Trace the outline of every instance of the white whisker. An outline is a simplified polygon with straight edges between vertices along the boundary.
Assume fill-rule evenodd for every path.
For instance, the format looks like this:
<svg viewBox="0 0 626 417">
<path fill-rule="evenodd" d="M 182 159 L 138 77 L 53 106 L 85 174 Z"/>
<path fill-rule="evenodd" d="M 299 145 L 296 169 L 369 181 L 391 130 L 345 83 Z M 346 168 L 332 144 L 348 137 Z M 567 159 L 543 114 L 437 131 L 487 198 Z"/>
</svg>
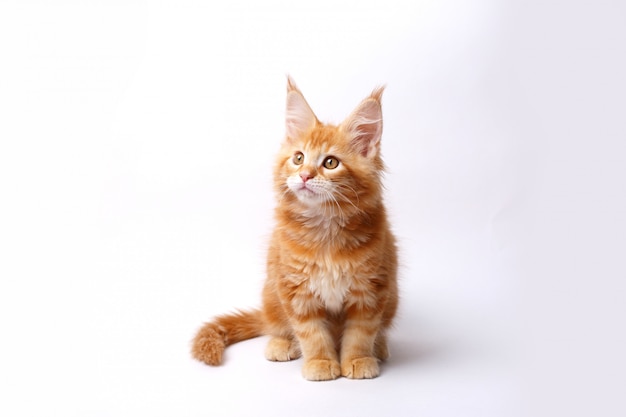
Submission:
<svg viewBox="0 0 626 417">
<path fill-rule="evenodd" d="M 341 190 L 341 186 L 334 190 L 338 197 L 339 197 L 344 201 L 350 204 L 357 212 L 361 212 L 362 211 L 356 204 L 352 202 L 352 200 L 347 197 Z M 357 201 L 357 205 L 359 203 L 358 199 Z"/>
<path fill-rule="evenodd" d="M 359 196 L 355 189 L 350 186 L 346 184 L 337 184 L 337 187 L 340 189 L 347 189 L 351 191 L 353 191 L 352 192 L 356 198 L 357 202 L 357 206 L 359 204 L 360 200 Z M 345 197 L 345 195 L 341 195 L 344 197 Z"/>
</svg>

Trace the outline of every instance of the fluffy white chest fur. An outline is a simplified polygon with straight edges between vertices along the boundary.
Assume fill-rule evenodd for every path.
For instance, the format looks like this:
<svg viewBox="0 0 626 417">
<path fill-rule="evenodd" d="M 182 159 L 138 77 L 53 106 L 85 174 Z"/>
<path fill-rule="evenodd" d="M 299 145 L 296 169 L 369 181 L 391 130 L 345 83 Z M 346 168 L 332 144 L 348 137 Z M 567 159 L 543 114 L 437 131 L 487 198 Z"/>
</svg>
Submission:
<svg viewBox="0 0 626 417">
<path fill-rule="evenodd" d="M 350 289 L 351 281 L 347 276 L 344 270 L 339 266 L 326 263 L 313 270 L 309 280 L 309 290 L 319 298 L 328 311 L 337 312 L 342 309 L 345 297 Z"/>
</svg>

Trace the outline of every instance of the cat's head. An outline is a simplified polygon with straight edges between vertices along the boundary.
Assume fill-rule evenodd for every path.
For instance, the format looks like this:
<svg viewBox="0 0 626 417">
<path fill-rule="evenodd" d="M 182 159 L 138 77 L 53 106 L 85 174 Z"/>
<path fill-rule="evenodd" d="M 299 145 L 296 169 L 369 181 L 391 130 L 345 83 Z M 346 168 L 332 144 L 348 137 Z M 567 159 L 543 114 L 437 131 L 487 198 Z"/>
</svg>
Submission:
<svg viewBox="0 0 626 417">
<path fill-rule="evenodd" d="M 288 78 L 286 124 L 286 137 L 280 150 L 275 170 L 275 185 L 280 199 L 310 210 L 323 209 L 325 213 L 337 209 L 341 212 L 353 210 L 361 210 L 366 206 L 380 200 L 380 176 L 384 166 L 380 156 L 380 142 L 382 131 L 382 118 L 381 99 L 383 88 L 375 89 L 370 96 L 363 100 L 349 116 L 339 125 L 324 124 L 320 122 L 291 78 Z"/>
</svg>

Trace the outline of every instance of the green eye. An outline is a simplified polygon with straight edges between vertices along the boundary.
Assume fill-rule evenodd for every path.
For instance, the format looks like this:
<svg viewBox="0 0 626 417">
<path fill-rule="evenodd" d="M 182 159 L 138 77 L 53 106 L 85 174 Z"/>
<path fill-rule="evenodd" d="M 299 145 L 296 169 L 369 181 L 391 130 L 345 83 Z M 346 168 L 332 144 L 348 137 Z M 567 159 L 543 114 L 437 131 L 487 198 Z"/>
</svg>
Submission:
<svg viewBox="0 0 626 417">
<path fill-rule="evenodd" d="M 292 159 L 293 163 L 296 165 L 300 165 L 302 164 L 304 160 L 304 155 L 300 152 L 296 152 L 298 153 L 295 153 Z"/>
<path fill-rule="evenodd" d="M 339 165 L 339 161 L 337 158 L 330 156 L 325 159 L 323 165 L 326 169 L 335 169 Z"/>
</svg>

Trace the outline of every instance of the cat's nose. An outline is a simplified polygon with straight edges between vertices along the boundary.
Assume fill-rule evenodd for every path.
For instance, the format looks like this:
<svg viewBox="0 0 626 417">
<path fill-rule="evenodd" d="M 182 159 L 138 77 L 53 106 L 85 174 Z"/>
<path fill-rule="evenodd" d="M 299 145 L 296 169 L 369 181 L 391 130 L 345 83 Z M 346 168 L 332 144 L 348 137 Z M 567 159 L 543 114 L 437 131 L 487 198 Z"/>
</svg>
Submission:
<svg viewBox="0 0 626 417">
<path fill-rule="evenodd" d="M 300 172 L 300 176 L 303 182 L 305 183 L 313 177 L 308 171 L 302 171 L 304 172 Z"/>
</svg>

